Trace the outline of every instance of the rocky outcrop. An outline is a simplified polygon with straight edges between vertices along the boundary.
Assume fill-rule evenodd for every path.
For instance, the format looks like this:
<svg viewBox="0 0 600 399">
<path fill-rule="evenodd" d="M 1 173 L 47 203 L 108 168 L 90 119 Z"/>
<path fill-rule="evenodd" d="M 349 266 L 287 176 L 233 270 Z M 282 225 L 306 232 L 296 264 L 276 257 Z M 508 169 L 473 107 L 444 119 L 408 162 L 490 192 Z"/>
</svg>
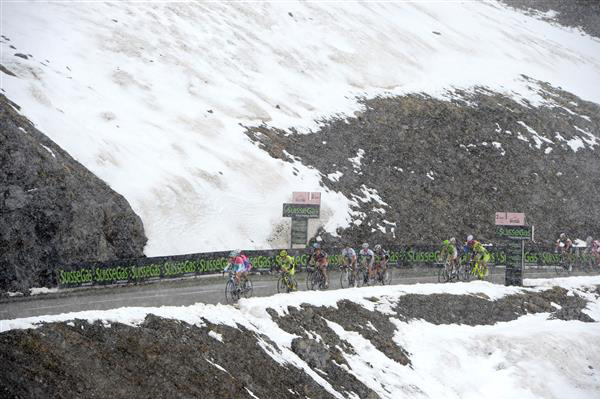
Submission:
<svg viewBox="0 0 600 399">
<path fill-rule="evenodd" d="M 491 300 L 483 294 L 467 295 L 439 294 L 435 295 L 407 294 L 397 298 L 381 297 L 367 298 L 373 306 L 363 306 L 348 300 L 338 301 L 335 307 L 306 305 L 290 306 L 282 314 L 267 308 L 270 329 L 262 329 L 254 322 L 260 313 L 252 306 L 248 324 L 241 318 L 235 323 L 226 322 L 228 311 L 218 318 L 227 324 L 216 324 L 200 316 L 197 325 L 150 315 L 137 327 L 117 323 L 97 322 L 91 324 L 83 320 L 46 324 L 36 329 L 8 331 L 0 334 L 0 397 L 55 398 L 109 397 L 116 398 L 332 398 L 330 387 L 345 397 L 376 398 L 380 397 L 366 382 L 356 366 L 357 357 L 362 357 L 366 367 L 375 368 L 374 359 L 387 359 L 401 369 L 412 369 L 411 355 L 399 343 L 399 330 L 409 327 L 413 320 L 430 323 L 430 329 L 442 324 L 488 325 L 515 320 L 525 314 L 546 313 L 548 319 L 594 321 L 585 311 L 590 295 L 598 295 L 598 287 L 589 287 L 577 292 L 556 287 L 542 291 L 528 291 Z M 386 391 L 386 377 L 382 376 L 380 384 Z M 408 381 L 406 389 L 420 391 Z M 290 333 L 290 342 L 280 339 Z M 400 376 L 394 375 L 391 380 L 397 381 Z"/>
<path fill-rule="evenodd" d="M 553 240 L 562 231 L 574 237 L 600 236 L 600 107 L 542 82 L 529 80 L 536 106 L 526 99 L 517 100 L 482 88 L 469 92 L 448 92 L 444 99 L 415 94 L 398 97 L 385 97 L 363 100 L 364 110 L 353 117 L 322 121 L 320 130 L 307 134 L 289 133 L 263 126 L 249 129 L 247 134 L 274 157 L 292 162 L 298 160 L 321 171 L 325 188 L 341 192 L 355 201 L 352 227 L 336 232 L 353 243 L 365 240 L 390 244 L 439 241 L 452 236 L 463 237 L 470 233 L 483 240 L 494 240 L 494 213 L 500 211 L 525 212 L 529 224 L 535 224 L 537 240 Z M 326 240 L 335 243 L 339 238 L 325 236 Z"/>
<path fill-rule="evenodd" d="M 143 256 L 143 250 L 146 240 L 141 220 L 133 211 L 125 199 L 76 161 L 17 112 L 18 106 L 0 95 L 0 291 L 24 291 L 33 286 L 54 285 L 52 270 L 60 264 L 92 260 L 98 261 Z"/>
<path fill-rule="evenodd" d="M 532 12 L 544 13 L 543 18 L 549 21 L 556 21 L 565 26 L 579 28 L 588 34 L 596 37 L 600 37 L 600 2 L 596 0 L 571 0 L 567 1 L 561 0 L 500 0 L 506 4 L 517 9 Z"/>
</svg>

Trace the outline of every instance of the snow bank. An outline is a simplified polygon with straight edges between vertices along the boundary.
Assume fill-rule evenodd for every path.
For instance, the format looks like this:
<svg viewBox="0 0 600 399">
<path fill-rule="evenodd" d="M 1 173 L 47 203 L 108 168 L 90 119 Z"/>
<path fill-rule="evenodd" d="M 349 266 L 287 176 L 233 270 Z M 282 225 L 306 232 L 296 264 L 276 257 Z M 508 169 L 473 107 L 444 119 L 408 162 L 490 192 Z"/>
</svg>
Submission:
<svg viewBox="0 0 600 399">
<path fill-rule="evenodd" d="M 383 398 L 426 398 L 430 397 L 463 398 L 492 397 L 548 398 L 561 397 L 595 398 L 600 387 L 597 373 L 600 366 L 600 329 L 597 321 L 593 323 L 574 321 L 550 320 L 547 313 L 525 315 L 513 321 L 481 326 L 456 325 L 434 325 L 423 320 L 399 321 L 390 309 L 402 295 L 443 293 L 487 296 L 492 300 L 516 293 L 540 291 L 558 285 L 590 301 L 586 312 L 596 320 L 600 320 L 600 299 L 588 290 L 600 284 L 600 276 L 534 280 L 526 280 L 527 288 L 505 287 L 482 282 L 447 284 L 432 284 L 402 285 L 318 292 L 302 292 L 240 301 L 239 307 L 198 304 L 185 307 L 125 308 L 94 312 L 90 311 L 50 316 L 0 321 L 0 331 L 4 332 L 13 329 L 34 328 L 40 322 L 66 321 L 75 319 L 100 320 L 106 325 L 117 322 L 135 326 L 140 324 L 148 313 L 200 326 L 204 326 L 203 318 L 214 324 L 222 324 L 236 328 L 238 324 L 259 334 L 267 334 L 271 342 L 262 341 L 258 343 L 276 362 L 304 369 L 311 377 L 336 397 L 345 397 L 337 391 L 312 368 L 291 350 L 294 335 L 282 330 L 265 309 L 272 308 L 280 315 L 285 315 L 289 306 L 297 307 L 301 303 L 319 306 L 335 306 L 338 301 L 346 299 L 359 304 L 369 310 L 385 313 L 397 328 L 393 340 L 410 354 L 411 366 L 405 366 L 389 358 L 361 334 L 346 330 L 339 324 L 327 320 L 328 327 L 352 348 L 343 352 L 351 374 Z M 221 335 L 211 331 L 210 336 L 226 345 Z M 375 329 L 372 323 L 367 323 L 368 328 Z"/>
</svg>

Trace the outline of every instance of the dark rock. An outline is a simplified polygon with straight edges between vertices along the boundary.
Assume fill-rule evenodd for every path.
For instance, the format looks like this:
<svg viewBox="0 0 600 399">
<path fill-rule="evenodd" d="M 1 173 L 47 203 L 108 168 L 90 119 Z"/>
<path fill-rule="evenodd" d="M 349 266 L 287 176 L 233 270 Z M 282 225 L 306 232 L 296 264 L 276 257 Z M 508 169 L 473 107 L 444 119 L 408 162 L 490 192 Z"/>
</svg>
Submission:
<svg viewBox="0 0 600 399">
<path fill-rule="evenodd" d="M 418 94 L 362 100 L 365 109 L 354 118 L 336 118 L 320 123 L 321 128 L 312 134 L 295 134 L 271 128 L 265 125 L 248 129 L 246 133 L 273 157 L 292 162 L 287 153 L 323 174 L 323 183 L 328 189 L 341 192 L 349 199 L 355 199 L 354 210 L 365 214 L 354 218 L 362 221 L 338 232 L 341 238 L 318 232 L 324 240 L 334 246 L 345 239 L 355 243 L 367 240 L 389 245 L 439 242 L 453 236 L 460 238 L 472 234 L 484 241 L 495 240 L 494 212 L 509 210 L 526 213 L 528 223 L 535 224 L 537 241 L 553 241 L 561 231 L 573 237 L 600 236 L 600 219 L 591 215 L 600 215 L 600 183 L 600 166 L 599 145 L 586 144 L 575 153 L 565 141 L 581 137 L 593 141 L 582 129 L 599 138 L 600 126 L 600 107 L 542 82 L 530 80 L 540 96 L 556 105 L 543 105 L 535 108 L 483 88 L 470 93 L 456 91 L 445 101 Z M 357 157 L 359 148 L 365 152 L 359 169 L 348 159 Z M 336 171 L 344 173 L 337 181 L 331 181 L 325 176 Z M 553 141 L 552 145 L 536 137 L 527 127 Z M 368 198 L 376 192 L 384 203 Z M 564 140 L 556 138 L 557 131 Z"/>
<path fill-rule="evenodd" d="M 10 76 L 16 76 L 13 72 L 7 69 L 7 68 L 0 64 L 0 71 Z"/>
<path fill-rule="evenodd" d="M 593 36 L 600 37 L 600 2 L 596 0 L 571 0 L 567 1 L 561 0 L 500 0 L 504 3 L 514 8 L 530 12 L 537 11 L 545 13 L 552 10 L 557 12 L 555 20 L 564 26 L 580 28 L 588 34 Z M 554 20 L 554 18 L 545 17 L 544 19 L 550 20 Z"/>
<path fill-rule="evenodd" d="M 13 291 L 24 291 L 33 286 L 53 286 L 52 269 L 63 264 L 85 261 L 100 261 L 143 256 L 143 250 L 146 240 L 140 218 L 134 213 L 125 199 L 114 191 L 104 182 L 95 176 L 39 131 L 26 119 L 15 111 L 16 106 L 0 95 L 0 290 Z"/>
<path fill-rule="evenodd" d="M 29 57 L 27 55 L 20 53 L 15 53 L 14 56 L 25 59 L 26 61 Z"/>
<path fill-rule="evenodd" d="M 46 398 L 50 397 L 73 398 L 96 398 L 100 397 L 127 398 L 253 398 L 248 391 L 260 398 L 328 398 L 333 397 L 303 371 L 289 364 L 281 366 L 258 344 L 262 338 L 240 326 L 236 328 L 209 324 L 199 327 L 150 315 L 140 327 L 132 327 L 116 323 L 107 328 L 101 323 L 90 324 L 82 320 L 66 323 L 49 324 L 35 330 L 12 331 L 0 335 L 0 392 L 6 397 Z M 218 341 L 210 335 L 211 331 L 222 335 L 223 342 Z"/>
</svg>

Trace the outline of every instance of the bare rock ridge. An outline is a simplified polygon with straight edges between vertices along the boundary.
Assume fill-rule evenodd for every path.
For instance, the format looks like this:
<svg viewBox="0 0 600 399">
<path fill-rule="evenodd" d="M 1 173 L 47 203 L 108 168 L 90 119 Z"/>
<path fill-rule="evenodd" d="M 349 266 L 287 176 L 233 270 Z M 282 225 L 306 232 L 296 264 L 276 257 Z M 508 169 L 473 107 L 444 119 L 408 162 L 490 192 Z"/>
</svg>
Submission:
<svg viewBox="0 0 600 399">
<path fill-rule="evenodd" d="M 69 155 L 32 125 L 29 121 L 17 112 L 18 106 L 0 94 L 0 290 L 24 291 L 33 286 L 51 286 L 51 272 L 58 264 L 92 260 L 105 260 L 143 256 L 143 248 L 147 240 L 145 236 L 141 220 L 133 211 L 125 199 Z"/>
<path fill-rule="evenodd" d="M 536 236 L 541 240 L 553 240 L 562 230 L 574 237 L 600 236 L 600 107 L 545 83 L 531 80 L 532 93 L 539 95 L 540 106 L 532 106 L 528 99 L 517 100 L 482 88 L 469 92 L 451 92 L 445 100 L 419 94 L 363 100 L 364 110 L 349 118 L 340 117 L 322 121 L 320 130 L 306 134 L 290 133 L 264 126 L 248 129 L 247 134 L 274 157 L 289 161 L 293 158 L 320 171 L 326 187 L 344 194 L 355 201 L 354 225 L 337 233 L 353 242 L 368 240 L 389 243 L 429 243 L 451 237 L 472 234 L 487 240 L 494 240 L 494 213 L 498 211 L 526 212 L 529 223 L 536 225 Z M 335 243 L 337 237 L 324 237 Z"/>
</svg>

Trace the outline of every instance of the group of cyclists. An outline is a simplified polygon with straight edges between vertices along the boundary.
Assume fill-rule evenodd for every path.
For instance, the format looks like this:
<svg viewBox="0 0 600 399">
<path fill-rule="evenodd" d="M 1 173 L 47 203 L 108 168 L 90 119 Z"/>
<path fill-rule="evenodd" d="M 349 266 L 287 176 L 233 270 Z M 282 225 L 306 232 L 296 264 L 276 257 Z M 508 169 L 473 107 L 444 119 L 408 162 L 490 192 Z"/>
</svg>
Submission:
<svg viewBox="0 0 600 399">
<path fill-rule="evenodd" d="M 581 253 L 583 256 L 597 266 L 600 267 L 600 241 L 589 236 L 586 238 L 586 242 L 585 249 Z M 565 233 L 561 233 L 559 237 L 555 243 L 555 252 L 560 254 L 562 258 L 566 258 L 574 253 L 574 247 L 573 242 Z"/>
<path fill-rule="evenodd" d="M 361 249 L 357 252 L 351 247 L 349 243 L 345 244 L 341 254 L 343 261 L 343 267 L 348 267 L 352 271 L 353 281 L 356 283 L 361 276 L 359 276 L 359 258 L 363 263 L 366 268 L 366 272 L 364 276 L 365 280 L 372 279 L 376 276 L 380 275 L 386 271 L 389 258 L 389 253 L 378 244 L 374 246 L 373 250 L 369 248 L 369 244 L 365 242 L 361 245 Z M 243 286 L 248 273 L 252 266 L 249 261 L 247 256 L 237 249 L 229 253 L 227 265 L 223 271 L 223 273 L 231 271 L 237 286 Z M 312 245 L 306 261 L 306 265 L 312 265 L 324 278 L 324 288 L 329 287 L 329 276 L 327 268 L 329 263 L 328 255 L 321 247 L 320 243 L 316 242 Z M 288 254 L 287 250 L 281 250 L 275 258 L 275 264 L 282 274 L 291 291 L 297 290 L 297 284 L 294 278 L 296 271 L 296 263 L 293 257 Z"/>
<path fill-rule="evenodd" d="M 455 275 L 459 272 L 460 262 L 459 250 L 462 249 L 462 254 L 467 254 L 467 264 L 470 266 L 477 265 L 479 269 L 479 277 L 487 276 L 488 270 L 487 265 L 490 259 L 490 255 L 484 246 L 479 241 L 474 239 L 473 235 L 469 235 L 463 246 L 459 247 L 455 238 L 453 237 L 443 242 L 441 259 L 445 260 L 446 270 L 449 276 Z M 588 236 L 586 240 L 586 247 L 581 253 L 600 268 L 600 241 Z M 573 254 L 574 250 L 573 242 L 565 233 L 561 233 L 555 243 L 555 252 L 560 254 L 563 257 Z"/>
<path fill-rule="evenodd" d="M 483 279 L 488 273 L 488 263 L 490 259 L 490 254 L 481 242 L 468 235 L 464 243 L 459 243 L 455 237 L 443 241 L 441 252 L 441 259 L 445 261 L 446 269 L 449 276 L 458 274 L 460 266 L 460 255 L 467 255 L 467 263 L 471 268 L 476 265 L 479 277 Z M 365 280 L 372 279 L 376 276 L 386 272 L 389 254 L 379 243 L 372 250 L 366 242 L 361 245 L 361 249 L 357 253 L 347 241 L 342 250 L 343 267 L 348 267 L 352 273 L 353 280 L 355 287 L 360 277 L 359 272 L 360 266 L 366 266 Z M 242 286 L 252 266 L 247 256 L 237 249 L 229 253 L 227 266 L 223 272 L 232 271 L 236 284 Z M 297 285 L 294 278 L 296 271 L 296 263 L 293 257 L 285 250 L 281 250 L 275 258 L 275 263 L 283 275 L 291 291 L 297 290 Z M 316 241 L 312 246 L 305 265 L 313 265 L 324 276 L 324 288 L 329 287 L 328 260 L 328 255 Z M 586 238 L 586 246 L 583 253 L 600 266 L 600 240 L 594 240 L 591 236 Z M 563 256 L 573 253 L 573 242 L 565 233 L 561 233 L 555 244 L 555 251 Z"/>
<path fill-rule="evenodd" d="M 490 259 L 490 254 L 480 241 L 474 239 L 473 235 L 468 235 L 466 241 L 461 248 L 463 254 L 467 255 L 468 265 L 477 265 L 479 277 L 485 277 L 488 273 L 487 265 Z M 456 238 L 454 237 L 443 241 L 443 245 L 441 251 L 441 259 L 445 260 L 445 264 L 447 269 L 448 275 L 451 276 L 458 274 L 460 265 L 459 249 Z"/>
</svg>

